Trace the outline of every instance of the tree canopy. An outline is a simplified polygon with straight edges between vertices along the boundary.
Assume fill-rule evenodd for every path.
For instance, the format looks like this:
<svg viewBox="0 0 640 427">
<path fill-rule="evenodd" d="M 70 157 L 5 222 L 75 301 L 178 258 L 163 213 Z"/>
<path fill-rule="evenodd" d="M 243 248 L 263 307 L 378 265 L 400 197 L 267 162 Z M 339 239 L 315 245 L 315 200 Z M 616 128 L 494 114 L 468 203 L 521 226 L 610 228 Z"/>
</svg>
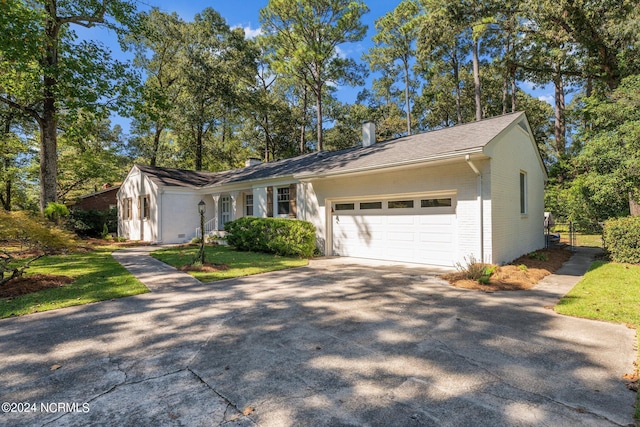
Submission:
<svg viewBox="0 0 640 427">
<path fill-rule="evenodd" d="M 6 0 L 0 3 L 0 203 L 5 210 L 34 208 L 58 200 L 67 202 L 106 183 L 121 180 L 132 163 L 213 171 L 240 167 L 249 156 L 272 161 L 312 151 L 341 149 L 360 144 L 362 121 L 375 120 L 379 141 L 516 111 L 526 111 L 550 178 L 546 198 L 547 208 L 560 217 L 580 221 L 596 221 L 637 212 L 639 139 L 640 7 L 632 0 L 594 1 L 401 0 L 380 17 L 370 17 L 374 25 L 369 50 L 347 55 L 343 47 L 364 41 L 368 8 L 363 0 L 270 0 L 259 13 L 262 34 L 252 39 L 210 7 L 190 18 L 152 8 L 140 12 L 138 3 L 127 0 L 93 2 Z M 115 31 L 132 61 L 116 62 L 106 46 L 89 35 L 79 39 L 74 28 L 105 26 Z M 526 93 L 531 86 L 551 85 L 555 93 L 551 105 Z M 344 102 L 338 95 L 340 88 L 352 85 L 362 87 L 355 102 Z M 114 112 L 131 119 L 130 135 L 108 120 Z"/>
</svg>

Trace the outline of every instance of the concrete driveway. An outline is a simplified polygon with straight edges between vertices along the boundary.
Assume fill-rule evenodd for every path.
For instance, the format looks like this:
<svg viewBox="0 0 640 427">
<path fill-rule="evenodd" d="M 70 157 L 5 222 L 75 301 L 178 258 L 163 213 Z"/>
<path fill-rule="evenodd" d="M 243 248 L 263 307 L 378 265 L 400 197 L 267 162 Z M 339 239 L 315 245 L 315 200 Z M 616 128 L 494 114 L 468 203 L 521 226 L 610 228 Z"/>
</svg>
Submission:
<svg viewBox="0 0 640 427">
<path fill-rule="evenodd" d="M 559 316 L 548 308 L 578 280 L 574 268 L 550 277 L 533 291 L 482 293 L 452 288 L 437 278 L 435 271 L 382 265 L 350 264 L 344 259 L 315 261 L 308 267 L 204 285 L 148 257 L 144 248 L 119 251 L 115 256 L 153 290 L 147 294 L 0 321 L 0 401 L 13 403 L 14 412 L 0 413 L 1 425 L 141 425 L 388 426 L 432 425 L 443 426 L 504 426 L 525 425 L 584 426 L 631 425 L 635 395 L 625 387 L 622 376 L 633 371 L 635 331 L 618 325 Z M 580 269 L 589 259 L 577 259 Z"/>
</svg>

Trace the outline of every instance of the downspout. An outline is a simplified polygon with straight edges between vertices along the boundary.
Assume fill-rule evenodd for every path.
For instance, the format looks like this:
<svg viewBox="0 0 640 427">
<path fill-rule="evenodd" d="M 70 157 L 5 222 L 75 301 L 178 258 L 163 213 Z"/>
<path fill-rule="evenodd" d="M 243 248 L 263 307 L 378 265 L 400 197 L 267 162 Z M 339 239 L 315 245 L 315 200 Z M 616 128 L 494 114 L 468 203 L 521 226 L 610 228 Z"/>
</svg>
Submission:
<svg viewBox="0 0 640 427">
<path fill-rule="evenodd" d="M 465 155 L 465 160 L 470 167 L 477 176 L 477 198 L 479 206 L 479 217 L 480 225 L 479 229 L 480 245 L 480 260 L 483 264 L 485 262 L 484 255 L 484 227 L 483 208 L 483 204 L 482 189 L 483 191 L 482 177 L 481 173 L 474 163 L 470 160 L 470 155 Z"/>
</svg>

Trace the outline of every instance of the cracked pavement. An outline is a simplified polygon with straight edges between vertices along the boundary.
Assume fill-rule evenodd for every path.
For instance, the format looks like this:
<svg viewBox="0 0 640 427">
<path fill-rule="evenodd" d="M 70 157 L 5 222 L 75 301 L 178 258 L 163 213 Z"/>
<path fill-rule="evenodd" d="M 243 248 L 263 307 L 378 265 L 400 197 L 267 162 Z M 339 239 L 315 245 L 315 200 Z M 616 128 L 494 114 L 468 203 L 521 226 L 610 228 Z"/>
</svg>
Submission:
<svg viewBox="0 0 640 427">
<path fill-rule="evenodd" d="M 15 318 L 0 320 L 0 401 L 35 404 L 35 411 L 0 413 L 1 425 L 84 425 L 295 426 L 344 425 L 397 426 L 422 425 L 444 426 L 479 425 L 627 426 L 633 423 L 634 394 L 626 388 L 622 376 L 633 371 L 635 331 L 620 325 L 561 316 L 548 309 L 574 285 L 589 264 L 591 253 L 579 253 L 560 271 L 530 291 L 485 293 L 453 288 L 437 278 L 437 272 L 422 267 L 359 261 L 347 258 L 314 260 L 308 267 L 204 284 L 147 256 L 148 248 L 132 248 L 113 255 L 152 290 L 147 294 Z M 50 411 L 49 403 L 78 404 Z"/>
</svg>

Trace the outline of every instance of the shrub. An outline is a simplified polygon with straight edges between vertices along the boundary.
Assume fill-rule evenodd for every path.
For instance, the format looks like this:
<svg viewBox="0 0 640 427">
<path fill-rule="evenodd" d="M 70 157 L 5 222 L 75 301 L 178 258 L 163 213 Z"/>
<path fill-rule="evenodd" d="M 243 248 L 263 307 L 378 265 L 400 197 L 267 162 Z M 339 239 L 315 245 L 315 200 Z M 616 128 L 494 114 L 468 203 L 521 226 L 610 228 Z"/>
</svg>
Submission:
<svg viewBox="0 0 640 427">
<path fill-rule="evenodd" d="M 61 219 L 68 216 L 70 212 L 68 208 L 64 204 L 53 202 L 49 202 L 43 212 L 46 217 L 57 224 L 59 224 Z"/>
<path fill-rule="evenodd" d="M 489 284 L 490 278 L 497 270 L 498 266 L 481 262 L 476 259 L 474 255 L 470 255 L 469 258 L 465 257 L 465 265 L 459 262 L 456 265 L 457 270 L 462 274 L 465 279 L 476 281 L 485 285 Z"/>
<path fill-rule="evenodd" d="M 309 257 L 313 255 L 315 248 L 315 227 L 310 222 L 298 220 L 279 218 L 267 218 L 243 217 L 225 224 L 226 237 L 229 244 L 239 250 L 273 253 L 284 256 L 290 256 Z"/>
<path fill-rule="evenodd" d="M 603 232 L 603 241 L 604 247 L 614 262 L 640 264 L 640 216 L 631 216 L 608 220 L 605 222 Z"/>
<path fill-rule="evenodd" d="M 109 237 L 109 230 L 107 224 L 105 224 L 107 223 L 103 224 L 103 229 L 100 235 L 102 237 L 100 238 L 107 239 L 105 238 Z"/>
<path fill-rule="evenodd" d="M 106 225 L 107 234 L 117 232 L 117 209 L 113 208 L 108 211 L 91 210 L 73 209 L 67 220 L 67 227 L 80 236 L 87 237 L 103 237 Z"/>
<path fill-rule="evenodd" d="M 0 285 L 14 278 L 21 277 L 32 262 L 43 256 L 73 248 L 75 243 L 69 233 L 55 227 L 51 227 L 44 218 L 33 215 L 26 211 L 16 212 L 8 212 L 0 209 L 0 242 L 16 242 L 20 244 L 20 248 L 26 256 L 17 256 L 15 252 L 0 249 Z"/>
<path fill-rule="evenodd" d="M 533 259 L 540 261 L 546 261 L 548 260 L 548 256 L 544 253 L 535 251 L 528 254 L 528 258 Z"/>
</svg>

